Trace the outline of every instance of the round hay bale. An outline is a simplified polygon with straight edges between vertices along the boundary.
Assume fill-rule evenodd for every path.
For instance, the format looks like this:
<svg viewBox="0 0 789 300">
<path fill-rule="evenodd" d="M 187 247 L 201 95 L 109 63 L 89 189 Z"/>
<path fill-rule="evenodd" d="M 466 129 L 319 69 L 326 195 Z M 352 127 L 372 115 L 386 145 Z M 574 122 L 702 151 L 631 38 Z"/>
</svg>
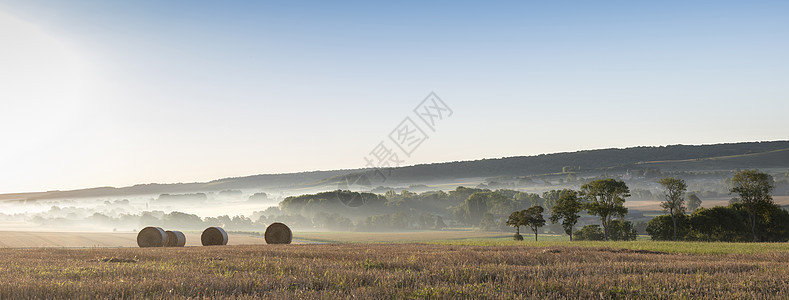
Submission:
<svg viewBox="0 0 789 300">
<path fill-rule="evenodd" d="M 202 232 L 201 239 L 202 246 L 222 245 L 226 245 L 228 242 L 228 236 L 226 232 L 220 227 L 209 227 Z"/>
<path fill-rule="evenodd" d="M 165 246 L 166 247 L 184 247 L 186 242 L 186 240 L 185 236 L 182 232 L 178 231 L 166 231 L 167 239 Z"/>
<path fill-rule="evenodd" d="M 137 243 L 139 247 L 161 247 L 165 246 L 167 239 L 167 235 L 164 230 L 158 227 L 146 227 L 139 231 L 137 238 Z"/>
<path fill-rule="evenodd" d="M 266 229 L 264 236 L 267 244 L 290 244 L 292 240 L 292 231 L 286 224 L 276 222 L 269 225 Z"/>
</svg>

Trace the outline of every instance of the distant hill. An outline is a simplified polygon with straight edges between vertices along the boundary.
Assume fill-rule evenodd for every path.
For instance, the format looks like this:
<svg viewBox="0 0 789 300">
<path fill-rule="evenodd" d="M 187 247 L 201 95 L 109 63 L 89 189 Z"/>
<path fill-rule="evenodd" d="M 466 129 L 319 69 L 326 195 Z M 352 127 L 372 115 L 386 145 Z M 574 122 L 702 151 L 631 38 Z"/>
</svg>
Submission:
<svg viewBox="0 0 789 300">
<path fill-rule="evenodd" d="M 691 170 L 713 170 L 743 168 L 789 167 L 789 141 L 777 141 L 775 142 L 757 142 L 705 145 L 678 145 L 654 147 L 637 147 L 621 149 L 607 149 L 525 156 L 420 165 L 411 166 L 393 169 L 390 178 L 394 181 L 412 182 L 451 178 L 492 177 L 499 176 L 524 176 L 562 172 L 564 166 L 578 169 L 582 172 L 615 168 L 655 167 L 668 169 Z"/>
<path fill-rule="evenodd" d="M 641 168 L 658 168 L 666 170 L 730 170 L 738 168 L 789 168 L 789 141 L 773 141 L 702 145 L 678 145 L 655 147 L 638 147 L 619 149 L 606 149 L 537 155 L 415 165 L 384 170 L 388 184 L 415 184 L 429 182 L 452 181 L 465 178 L 508 176 L 527 176 L 562 172 L 564 167 L 583 172 L 595 172 L 612 169 Z M 173 193 L 182 193 L 251 188 L 267 189 L 330 188 L 343 180 L 344 176 L 351 174 L 371 174 L 371 169 L 354 169 L 280 174 L 266 174 L 222 179 L 201 183 L 155 184 L 144 184 L 121 188 L 107 187 L 66 191 L 54 191 L 35 193 L 1 194 L 0 200 L 23 200 Z"/>
</svg>

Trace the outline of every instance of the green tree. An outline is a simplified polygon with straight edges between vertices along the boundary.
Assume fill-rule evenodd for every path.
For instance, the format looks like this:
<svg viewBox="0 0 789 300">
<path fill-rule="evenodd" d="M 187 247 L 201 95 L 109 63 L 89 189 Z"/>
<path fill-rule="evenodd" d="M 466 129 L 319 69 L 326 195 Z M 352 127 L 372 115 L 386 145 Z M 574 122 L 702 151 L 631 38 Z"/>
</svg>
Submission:
<svg viewBox="0 0 789 300">
<path fill-rule="evenodd" d="M 601 179 L 592 181 L 581 186 L 580 194 L 586 200 L 585 207 L 588 212 L 593 215 L 599 216 L 604 230 L 604 237 L 607 242 L 609 236 L 608 230 L 613 217 L 618 217 L 622 218 L 626 215 L 628 210 L 624 206 L 625 198 L 630 196 L 630 191 L 624 181 L 612 179 Z"/>
<path fill-rule="evenodd" d="M 440 216 L 436 216 L 435 225 L 435 230 L 442 230 L 442 229 L 447 227 L 447 226 L 444 222 L 442 217 Z"/>
<path fill-rule="evenodd" d="M 409 224 L 409 219 L 407 215 L 403 212 L 395 212 L 395 213 L 391 215 L 390 219 L 391 225 L 391 229 L 398 230 L 407 229 Z"/>
<path fill-rule="evenodd" d="M 570 189 L 564 189 L 557 192 L 558 198 L 551 210 L 551 214 L 550 219 L 551 223 L 556 224 L 561 219 L 564 232 L 569 235 L 571 242 L 573 239 L 573 228 L 580 217 L 578 214 L 583 208 L 583 204 L 578 197 L 578 192 Z"/>
<path fill-rule="evenodd" d="M 523 215 L 523 211 L 516 211 L 512 213 L 511 213 L 507 221 L 506 220 L 506 225 L 509 226 L 515 227 L 516 231 L 516 235 L 515 233 L 514 238 L 516 240 L 523 240 L 523 238 L 520 234 L 520 227 L 525 225 Z"/>
<path fill-rule="evenodd" d="M 788 212 L 777 205 L 770 205 L 765 214 L 765 218 L 759 219 L 763 222 L 760 223 L 761 233 L 760 240 L 768 242 L 786 242 L 789 238 L 789 212 Z"/>
<path fill-rule="evenodd" d="M 520 192 L 515 195 L 516 205 L 518 205 L 518 208 L 526 208 L 537 205 L 543 206 L 545 200 L 541 198 L 538 194 L 532 193 Z"/>
<path fill-rule="evenodd" d="M 688 202 L 687 206 L 689 211 L 692 212 L 694 211 L 700 207 L 702 203 L 701 199 L 695 194 L 689 194 L 688 197 Z"/>
<path fill-rule="evenodd" d="M 456 206 L 447 208 L 447 209 L 451 214 L 452 217 L 460 223 L 466 225 L 472 225 L 472 224 L 469 219 L 465 204 L 463 204 Z"/>
<path fill-rule="evenodd" d="M 488 196 L 489 192 L 475 192 L 468 197 L 465 202 L 465 212 L 470 223 L 475 226 L 478 226 L 481 220 L 484 215 L 488 210 Z"/>
<path fill-rule="evenodd" d="M 773 181 L 770 175 L 755 170 L 745 170 L 736 172 L 731 181 L 732 186 L 729 193 L 735 193 L 739 195 L 739 201 L 744 204 L 748 213 L 749 221 L 753 238 L 753 242 L 757 242 L 757 218 L 769 205 L 773 205 L 773 201 L 771 193 L 774 188 Z"/>
<path fill-rule="evenodd" d="M 661 207 L 668 212 L 672 220 L 673 226 L 673 239 L 677 241 L 677 224 L 680 215 L 685 215 L 684 194 L 687 190 L 687 185 L 684 180 L 672 177 L 664 177 L 659 180 L 659 183 L 664 187 L 664 200 L 661 204 Z"/>
<path fill-rule="evenodd" d="M 417 223 L 420 229 L 425 229 L 428 225 L 427 226 L 428 222 L 427 219 L 424 213 L 425 212 L 420 212 L 417 218 Z"/>
<path fill-rule="evenodd" d="M 482 218 L 480 222 L 479 227 L 480 230 L 489 231 L 498 230 L 498 224 L 494 215 L 490 213 L 485 213 Z"/>
<path fill-rule="evenodd" d="M 504 193 L 498 192 L 487 192 L 487 212 L 496 215 L 506 215 L 506 213 L 518 208 L 514 206 L 514 202 L 511 197 L 507 197 Z"/>
<path fill-rule="evenodd" d="M 535 241 L 537 241 L 538 231 L 539 227 L 544 226 L 546 222 L 542 214 L 544 212 L 544 208 L 540 206 L 533 206 L 523 211 L 522 210 L 523 217 L 523 221 L 525 225 L 531 228 L 535 235 Z"/>
<path fill-rule="evenodd" d="M 551 190 L 543 193 L 542 198 L 544 199 L 543 203 L 543 207 L 548 210 L 552 210 L 553 206 L 557 203 L 560 197 L 563 190 Z"/>
<path fill-rule="evenodd" d="M 743 213 L 739 212 L 730 205 L 726 207 L 718 206 L 707 209 L 702 208 L 695 211 L 690 215 L 689 224 L 691 229 L 690 238 L 695 240 L 706 241 L 729 242 L 746 242 L 749 237 L 747 217 L 747 213 Z"/>
</svg>

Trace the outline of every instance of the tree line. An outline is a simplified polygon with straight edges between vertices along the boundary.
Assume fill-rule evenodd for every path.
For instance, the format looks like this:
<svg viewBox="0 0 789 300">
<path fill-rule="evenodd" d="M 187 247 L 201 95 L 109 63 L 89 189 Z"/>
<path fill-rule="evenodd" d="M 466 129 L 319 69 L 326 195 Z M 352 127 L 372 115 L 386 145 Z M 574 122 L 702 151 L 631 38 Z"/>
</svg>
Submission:
<svg viewBox="0 0 789 300">
<path fill-rule="evenodd" d="M 261 212 L 270 218 L 287 221 L 298 228 L 323 228 L 331 230 L 359 231 L 422 230 L 449 227 L 475 227 L 482 230 L 504 230 L 509 226 L 515 227 L 519 237 L 522 225 L 535 231 L 547 226 L 550 232 L 565 233 L 573 240 L 631 240 L 637 237 L 634 224 L 624 219 L 628 212 L 624 204 L 631 195 L 631 190 L 623 180 L 600 178 L 582 185 L 579 190 L 565 189 L 548 191 L 541 194 L 523 192 L 514 190 L 459 187 L 450 191 L 431 191 L 420 193 L 390 190 L 382 194 L 352 192 L 340 190 L 288 197 L 277 206 Z M 654 239 L 674 239 L 675 228 L 678 240 L 689 238 L 685 233 L 695 223 L 693 239 L 716 240 L 718 236 L 727 236 L 732 234 L 710 233 L 699 228 L 719 228 L 718 223 L 733 224 L 726 219 L 732 212 L 721 212 L 724 208 L 700 209 L 701 200 L 695 195 L 687 193 L 687 185 L 684 180 L 674 177 L 665 177 L 658 180 L 663 189 L 661 205 L 668 214 L 652 220 L 651 232 L 661 232 Z M 780 236 L 775 230 L 765 229 L 775 227 L 784 212 L 779 208 L 756 204 L 767 198 L 750 192 L 755 188 L 747 180 L 755 170 L 737 172 L 731 180 L 732 192 L 744 199 L 742 204 L 732 206 L 749 227 L 750 240 L 754 240 L 753 233 L 763 226 L 765 231 L 755 240 L 774 240 L 773 236 Z M 588 225 L 576 230 L 575 226 L 584 213 L 599 217 L 600 225 Z M 762 174 L 762 186 L 770 186 L 769 175 Z M 350 201 L 357 201 L 364 205 L 354 206 L 345 205 Z M 656 222 L 665 219 L 666 224 Z M 690 222 L 695 215 L 700 216 Z"/>
<path fill-rule="evenodd" d="M 484 230 L 506 230 L 506 216 L 514 209 L 522 209 L 536 205 L 548 208 L 554 204 L 554 200 L 537 194 L 505 189 L 494 190 L 478 188 L 470 188 L 462 186 L 450 191 L 430 191 L 419 193 L 404 190 L 400 192 L 390 190 L 382 194 L 339 190 L 287 197 L 277 207 L 266 210 L 262 214 L 293 219 L 302 227 L 366 231 L 377 231 L 442 228 L 447 227 L 474 227 Z M 361 205 L 347 205 L 350 201 Z"/>
<path fill-rule="evenodd" d="M 602 226 L 602 240 L 609 240 L 613 226 L 617 228 L 617 238 L 619 238 L 619 228 L 624 226 L 630 232 L 635 232 L 630 222 L 623 220 L 628 211 L 624 204 L 626 198 L 630 196 L 630 190 L 624 181 L 613 179 L 597 179 L 582 185 L 579 191 L 568 189 L 550 191 L 545 194 L 546 198 L 553 199 L 555 203 L 551 206 L 550 221 L 555 224 L 561 221 L 562 227 L 572 242 L 573 236 L 573 230 L 580 217 L 579 213 L 585 210 L 589 215 L 599 216 Z M 543 217 L 543 206 L 533 206 L 527 209 L 511 213 L 506 224 L 516 228 L 515 240 L 522 240 L 520 233 L 520 226 L 528 226 L 535 235 L 537 241 L 538 229 L 545 225 L 546 221 Z M 593 226 L 584 226 L 579 233 L 585 239 L 595 237 L 597 232 Z M 633 234 L 625 235 L 625 239 L 635 238 Z"/>
<path fill-rule="evenodd" d="M 696 208 L 689 216 L 687 202 L 697 206 L 700 201 L 695 195 L 690 195 L 686 201 L 687 184 L 683 179 L 672 177 L 661 178 L 658 182 L 663 188 L 663 199 L 661 206 L 668 214 L 656 217 L 648 223 L 647 230 L 653 240 L 677 240 L 783 242 L 789 240 L 789 213 L 773 202 L 772 193 L 774 189 L 773 180 L 769 174 L 755 170 L 736 171 L 730 180 L 731 186 L 730 193 L 737 195 L 727 207 Z M 624 205 L 626 198 L 630 196 L 630 190 L 623 181 L 612 179 L 598 179 L 582 185 L 579 191 L 568 189 L 548 192 L 555 197 L 555 202 L 551 209 L 549 220 L 554 224 L 560 222 L 572 242 L 574 234 L 582 239 L 619 240 L 634 240 L 637 235 L 630 222 L 623 220 L 628 211 Z M 519 227 L 524 226 L 531 228 L 537 240 L 538 229 L 546 224 L 543 214 L 543 207 L 533 206 L 527 209 L 511 212 L 506 224 L 516 228 L 515 240 L 522 240 Z M 600 217 L 601 226 L 591 225 L 585 226 L 578 231 L 572 231 L 580 217 L 579 213 L 585 210 L 588 214 Z"/>
<path fill-rule="evenodd" d="M 730 180 L 730 193 L 736 195 L 728 206 L 719 206 L 707 209 L 703 208 L 696 209 L 690 215 L 686 214 L 683 196 L 688 186 L 681 179 L 671 178 L 662 178 L 661 183 L 665 188 L 663 207 L 668 214 L 654 218 L 648 223 L 647 231 L 653 240 L 697 240 L 702 241 L 753 242 L 785 242 L 789 240 L 789 213 L 773 202 L 772 193 L 775 187 L 773 178 L 768 174 L 757 170 L 745 170 L 736 172 Z"/>
</svg>

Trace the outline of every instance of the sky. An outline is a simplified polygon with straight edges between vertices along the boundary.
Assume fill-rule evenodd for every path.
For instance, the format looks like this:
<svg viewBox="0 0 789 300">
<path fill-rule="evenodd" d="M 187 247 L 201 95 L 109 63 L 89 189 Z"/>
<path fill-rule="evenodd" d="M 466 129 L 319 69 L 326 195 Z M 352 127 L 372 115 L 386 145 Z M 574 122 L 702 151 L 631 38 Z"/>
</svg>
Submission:
<svg viewBox="0 0 789 300">
<path fill-rule="evenodd" d="M 635 146 L 786 140 L 789 126 L 789 1 L 502 1 L 493 3 L 465 1 L 398 1 L 390 3 L 363 1 L 58 1 L 0 0 L 0 193 L 55 190 L 154 183 L 195 182 L 256 174 L 361 168 L 380 143 L 397 153 L 389 136 L 408 117 L 428 136 L 408 155 L 400 154 L 398 164 L 403 165 Z M 429 130 L 413 110 L 433 91 L 451 111 Z"/>
</svg>

